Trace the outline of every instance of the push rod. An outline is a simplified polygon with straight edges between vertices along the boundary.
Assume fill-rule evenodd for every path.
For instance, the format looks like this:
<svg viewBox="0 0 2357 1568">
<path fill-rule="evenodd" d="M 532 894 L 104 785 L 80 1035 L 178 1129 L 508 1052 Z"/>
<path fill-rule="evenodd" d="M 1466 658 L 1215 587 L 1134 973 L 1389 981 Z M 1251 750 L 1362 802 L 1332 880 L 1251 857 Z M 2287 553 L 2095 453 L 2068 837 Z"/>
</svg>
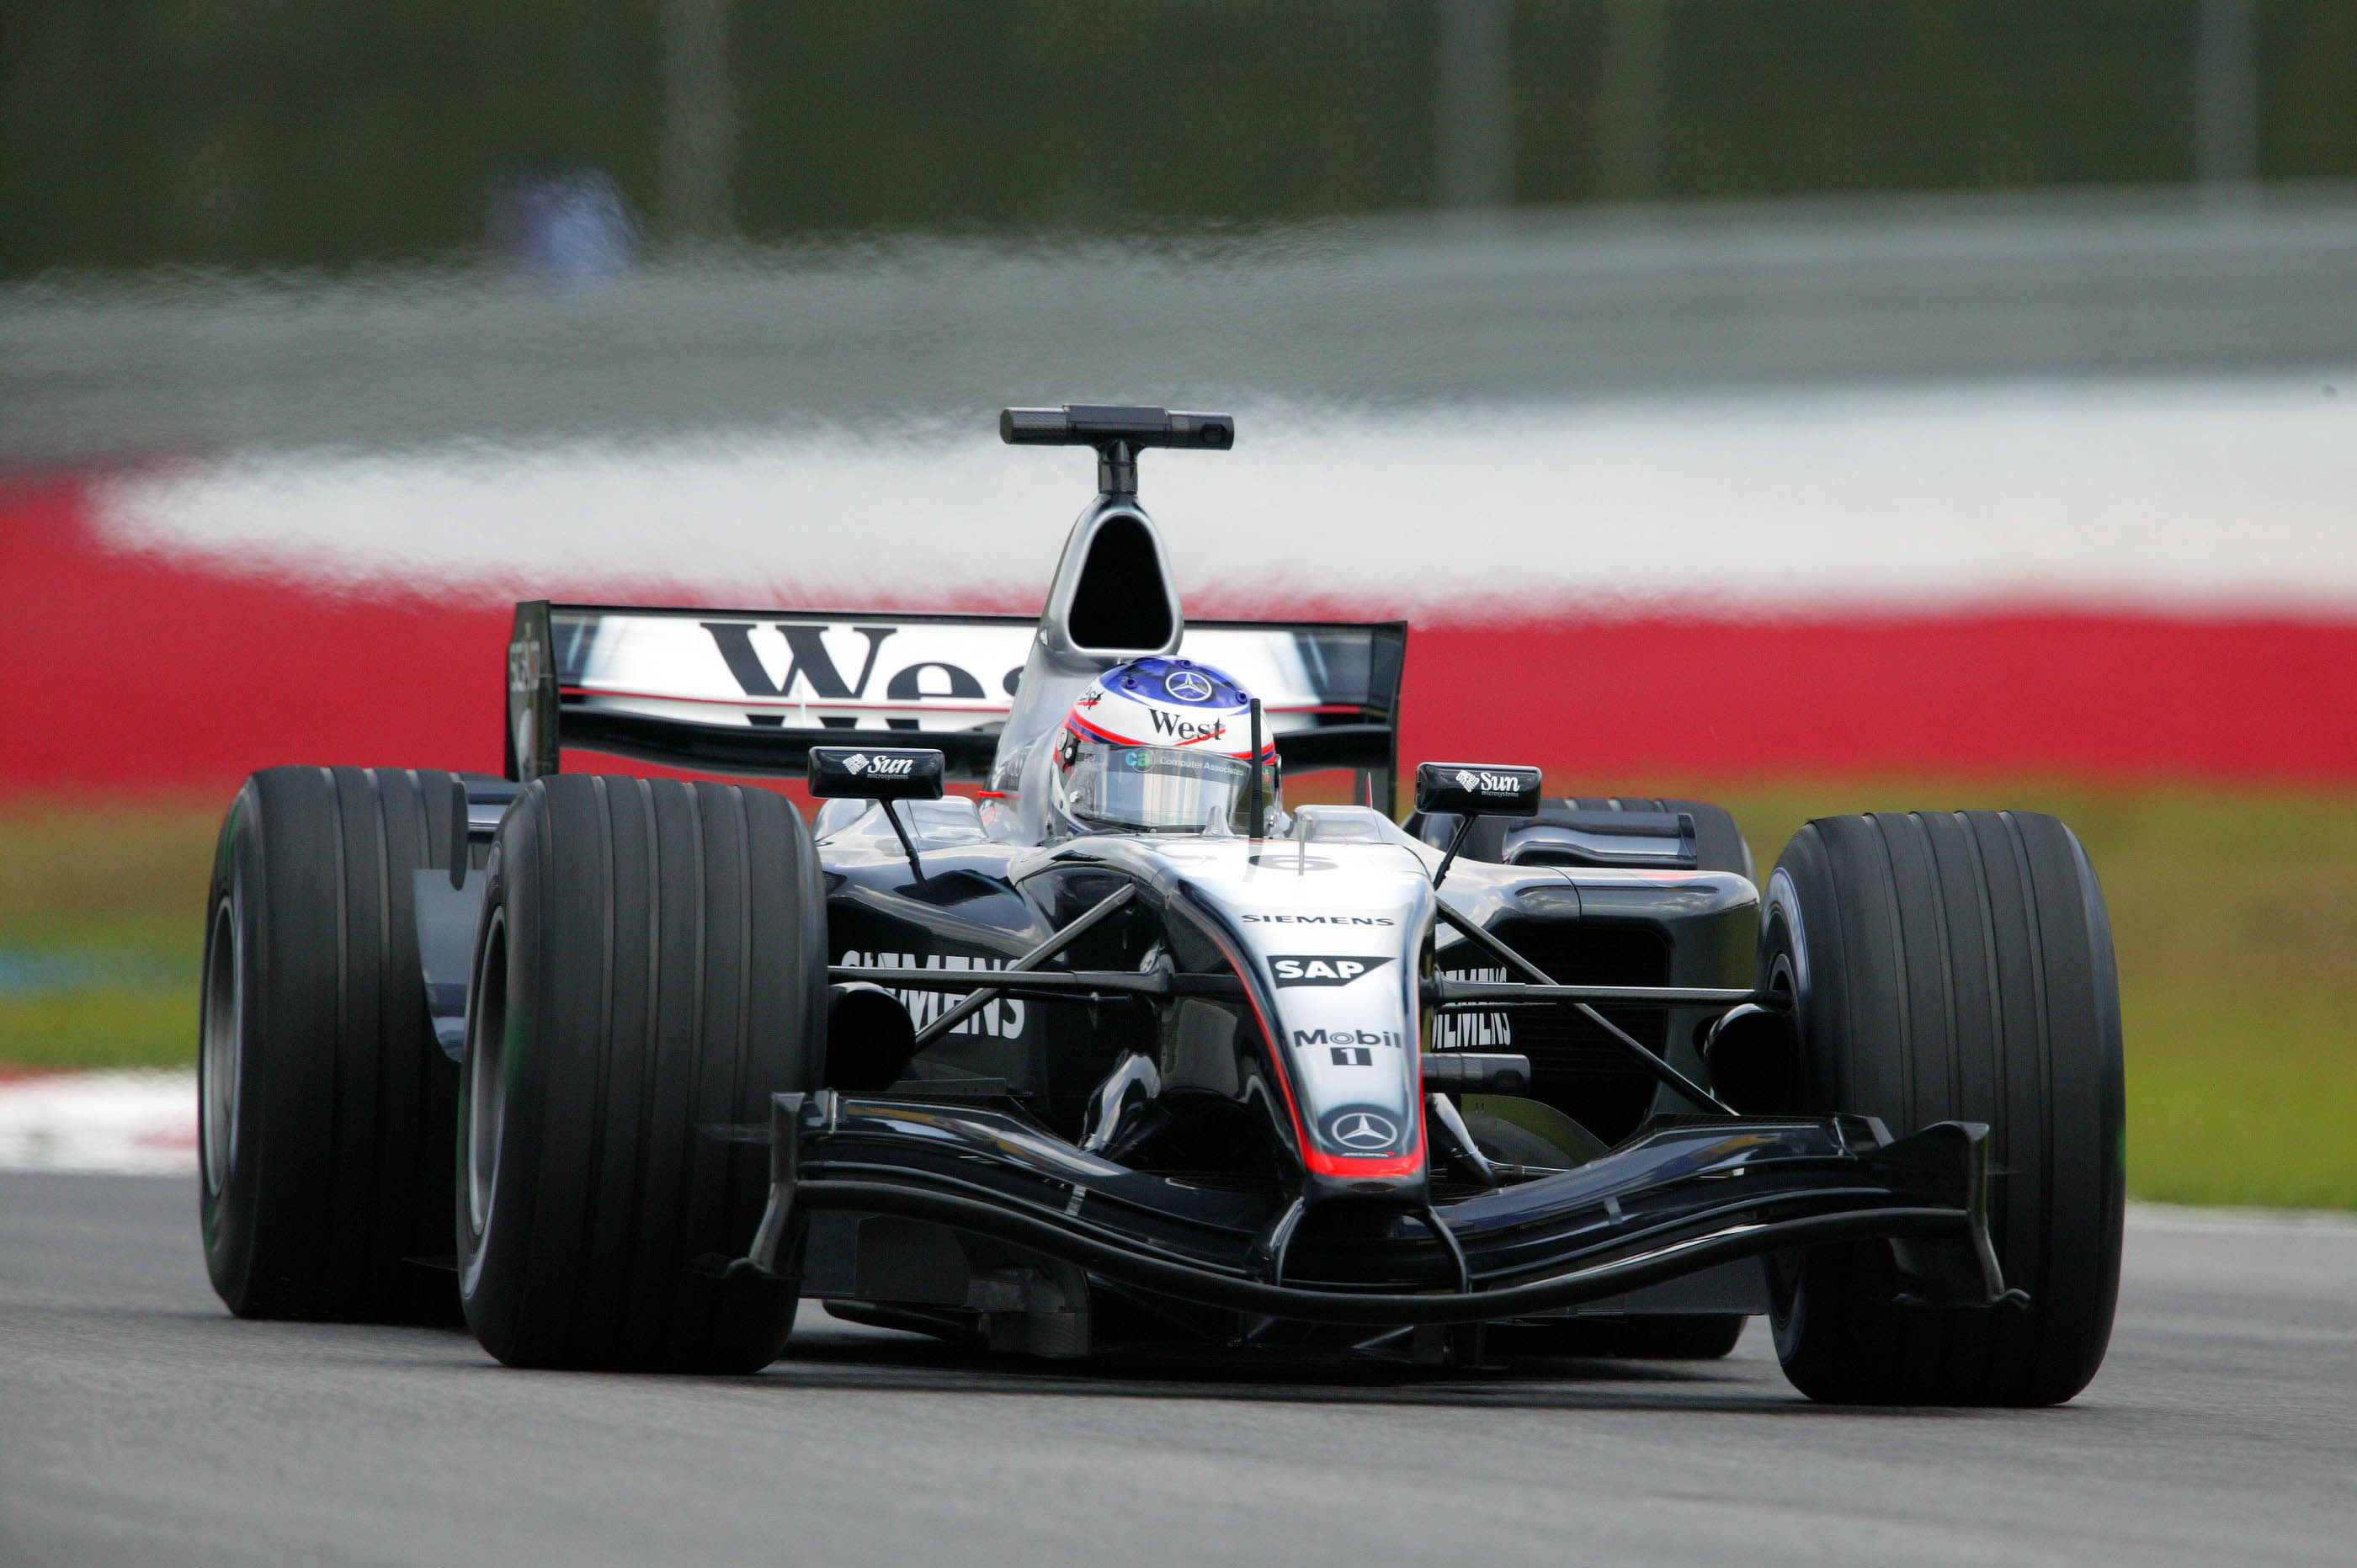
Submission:
<svg viewBox="0 0 2357 1568">
<path fill-rule="evenodd" d="M 1134 883 L 1121 887 L 1014 961 L 1000 974 L 1029 972 L 1129 903 L 1136 893 Z M 997 999 L 1005 988 L 995 985 L 975 991 L 930 1023 L 915 1036 L 920 1049 Z M 871 978 L 877 972 L 869 971 L 870 983 L 877 983 Z M 943 975 L 951 972 L 928 972 Z"/>
<path fill-rule="evenodd" d="M 1779 994 L 1728 988 L 1534 984 L 1469 981 L 1440 975 L 1426 983 L 1426 1001 L 1449 1011 L 1476 1010 L 1483 1006 L 1566 1004 L 1577 1002 L 1631 1004 L 1717 1006 L 1729 1007 L 1747 1004 L 1767 1005 Z"/>
<path fill-rule="evenodd" d="M 1738 1113 L 1682 1073 L 1662 1057 L 1606 1017 L 1587 1001 L 1559 994 L 1553 999 L 1570 1007 L 1596 1026 L 1658 1079 L 1697 1105 L 1733 1118 Z M 1531 977 L 1539 985 L 1557 993 L 1570 989 L 1558 986 L 1544 971 L 1448 903 L 1435 901 L 1440 918 L 1502 963 Z M 1741 993 L 1739 1000 L 1750 1000 L 1750 993 Z"/>
<path fill-rule="evenodd" d="M 1163 972 L 1126 971 L 1045 971 L 1037 972 L 955 971 L 911 967 L 830 966 L 827 973 L 831 983 L 865 982 L 888 989 L 963 993 L 985 983 L 991 991 L 1016 996 L 1046 997 L 1085 997 L 1093 993 L 1163 997 L 1181 989 L 1177 978 Z"/>
</svg>

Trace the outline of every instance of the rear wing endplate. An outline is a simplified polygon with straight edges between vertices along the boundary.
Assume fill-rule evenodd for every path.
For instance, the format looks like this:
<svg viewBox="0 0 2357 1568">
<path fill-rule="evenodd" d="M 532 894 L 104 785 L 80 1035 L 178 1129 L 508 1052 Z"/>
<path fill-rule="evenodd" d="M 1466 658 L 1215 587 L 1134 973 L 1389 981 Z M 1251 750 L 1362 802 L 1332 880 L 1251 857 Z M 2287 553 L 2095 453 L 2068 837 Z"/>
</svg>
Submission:
<svg viewBox="0 0 2357 1568">
<path fill-rule="evenodd" d="M 812 745 L 872 744 L 940 748 L 951 778 L 986 778 L 1039 624 L 1033 618 L 640 608 L 527 602 L 517 605 L 508 670 L 507 775 L 520 781 L 557 771 L 564 748 L 579 747 L 693 770 L 740 774 L 802 774 Z M 1259 697 L 1287 769 L 1351 768 L 1364 775 L 1372 799 L 1389 808 L 1398 772 L 1398 707 L 1406 623 L 1189 621 L 1180 651 L 1226 671 Z"/>
</svg>

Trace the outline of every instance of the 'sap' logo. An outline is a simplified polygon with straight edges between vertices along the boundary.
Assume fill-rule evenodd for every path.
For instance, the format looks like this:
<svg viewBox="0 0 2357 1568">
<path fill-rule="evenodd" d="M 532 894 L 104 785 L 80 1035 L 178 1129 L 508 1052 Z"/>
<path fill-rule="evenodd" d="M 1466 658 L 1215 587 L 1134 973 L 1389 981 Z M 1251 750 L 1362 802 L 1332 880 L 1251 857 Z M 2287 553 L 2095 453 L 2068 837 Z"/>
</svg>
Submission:
<svg viewBox="0 0 2357 1568">
<path fill-rule="evenodd" d="M 1393 961 L 1389 958 L 1358 955 L 1302 955 L 1295 956 L 1272 956 L 1270 961 L 1277 988 L 1298 986 L 1340 986 L 1349 984 L 1369 972 Z"/>
</svg>

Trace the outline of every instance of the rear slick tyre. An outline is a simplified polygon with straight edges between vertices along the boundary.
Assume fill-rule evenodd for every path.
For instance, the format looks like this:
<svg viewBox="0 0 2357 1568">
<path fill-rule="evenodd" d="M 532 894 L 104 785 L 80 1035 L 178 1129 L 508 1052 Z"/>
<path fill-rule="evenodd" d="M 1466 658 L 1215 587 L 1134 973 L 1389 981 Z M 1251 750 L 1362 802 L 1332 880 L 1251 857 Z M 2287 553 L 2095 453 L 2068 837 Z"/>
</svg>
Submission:
<svg viewBox="0 0 2357 1568">
<path fill-rule="evenodd" d="M 240 790 L 221 827 L 210 888 L 200 1008 L 199 1069 L 201 1227 L 208 1270 L 220 1298 L 240 1317 L 456 1323 L 458 1307 L 450 1273 L 420 1261 L 446 1259 L 457 1069 L 433 1036 L 415 940 L 412 873 L 447 867 L 454 794 L 450 774 L 429 771 L 285 767 L 253 774 Z"/>
<path fill-rule="evenodd" d="M 815 850 L 795 808 L 774 793 L 708 783 L 562 774 L 533 783 L 506 813 L 494 850 L 478 940 L 459 1094 L 456 1210 L 462 1299 L 468 1322 L 485 1349 L 509 1366 L 751 1373 L 780 1353 L 798 1302 L 793 1283 L 729 1265 L 745 1255 L 768 1197 L 768 1151 L 724 1135 L 730 1124 L 766 1124 L 770 1094 L 815 1087 L 824 1058 L 824 908 Z"/>
<path fill-rule="evenodd" d="M 2028 1292 L 2028 1307 L 1932 1309 L 1898 1304 L 1889 1247 L 1878 1242 L 1813 1249 L 1774 1265 L 1776 1348 L 1789 1380 L 1811 1398 L 1833 1402 L 2041 1406 L 2072 1399 L 2094 1375 L 2106 1351 L 2117 1294 L 2124 1204 L 2122 1046 L 2113 944 L 2101 888 L 2083 848 L 2060 821 L 2036 813 L 1978 811 L 1835 817 L 1807 823 L 1783 853 L 1764 897 L 1760 983 L 1794 995 L 1806 1112 L 1878 1115 L 1896 1137 L 1947 1119 L 1990 1126 L 1990 1233 L 2008 1286 Z"/>
</svg>

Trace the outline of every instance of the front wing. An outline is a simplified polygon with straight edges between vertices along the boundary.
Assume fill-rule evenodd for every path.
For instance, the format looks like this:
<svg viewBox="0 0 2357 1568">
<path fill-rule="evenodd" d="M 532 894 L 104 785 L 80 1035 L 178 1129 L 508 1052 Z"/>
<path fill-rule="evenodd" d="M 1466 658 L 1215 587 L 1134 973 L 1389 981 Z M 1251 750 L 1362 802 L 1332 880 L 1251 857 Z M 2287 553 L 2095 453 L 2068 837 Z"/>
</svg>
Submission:
<svg viewBox="0 0 2357 1568">
<path fill-rule="evenodd" d="M 1929 1305 L 1991 1305 L 2009 1298 L 1987 1233 L 1986 1127 L 1946 1122 L 1893 1142 L 1873 1118 L 1699 1118 L 1653 1128 L 1581 1167 L 1418 1209 L 1388 1210 L 1346 1229 L 1303 1227 L 1299 1203 L 1128 1169 L 1080 1150 L 1021 1118 L 985 1108 L 823 1091 L 774 1096 L 770 1124 L 726 1131 L 772 1148 L 770 1202 L 748 1255 L 730 1267 L 791 1274 L 797 1222 L 826 1209 L 931 1221 L 1039 1253 L 1132 1291 L 1203 1306 L 1316 1323 L 1383 1326 L 1483 1323 L 1565 1311 L 1784 1249 L 1838 1241 L 1889 1240 L 1900 1297 Z"/>
</svg>

